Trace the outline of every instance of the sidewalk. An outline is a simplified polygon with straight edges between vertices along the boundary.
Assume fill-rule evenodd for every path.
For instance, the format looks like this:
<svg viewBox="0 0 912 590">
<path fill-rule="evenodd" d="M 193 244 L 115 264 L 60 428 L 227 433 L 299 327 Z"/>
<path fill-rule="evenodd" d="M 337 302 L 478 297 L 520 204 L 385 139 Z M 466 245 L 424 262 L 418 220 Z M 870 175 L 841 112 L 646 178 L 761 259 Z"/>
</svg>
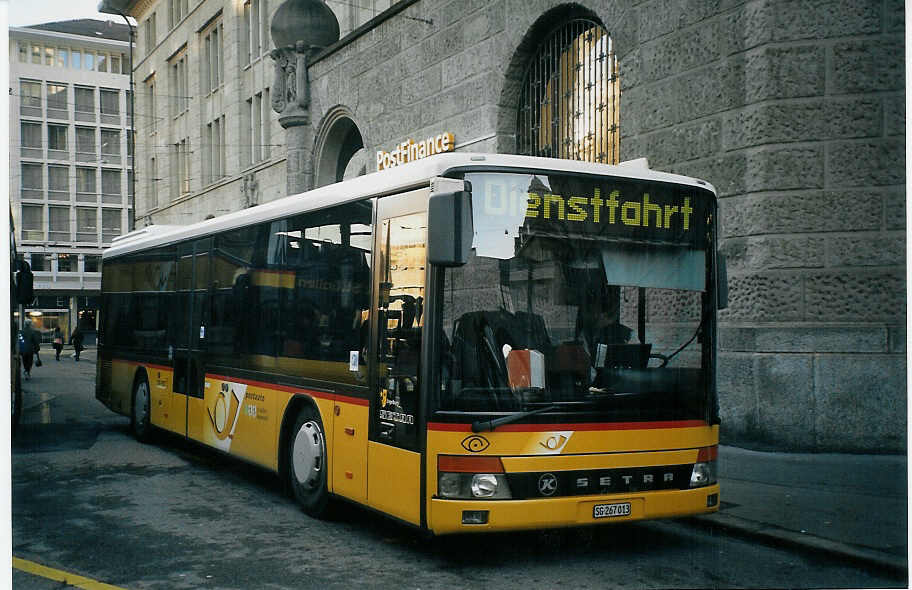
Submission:
<svg viewBox="0 0 912 590">
<path fill-rule="evenodd" d="M 761 452 L 722 446 L 719 453 L 719 476 L 721 488 L 721 507 L 718 513 L 692 519 L 699 523 L 710 524 L 740 534 L 778 544 L 827 553 L 839 559 L 846 559 L 889 570 L 898 575 L 908 576 L 907 489 L 907 458 L 902 455 L 807 454 Z"/>
</svg>

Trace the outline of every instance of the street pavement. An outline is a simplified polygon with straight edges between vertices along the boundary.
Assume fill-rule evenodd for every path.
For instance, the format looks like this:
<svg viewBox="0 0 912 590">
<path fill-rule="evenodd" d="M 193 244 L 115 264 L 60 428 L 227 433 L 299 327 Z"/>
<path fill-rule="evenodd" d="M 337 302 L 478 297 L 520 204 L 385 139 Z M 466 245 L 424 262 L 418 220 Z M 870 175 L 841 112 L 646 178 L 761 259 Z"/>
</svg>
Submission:
<svg viewBox="0 0 912 590">
<path fill-rule="evenodd" d="M 686 519 L 696 526 L 717 527 L 731 533 L 769 544 L 825 554 L 838 560 L 851 561 L 908 579 L 907 459 L 905 455 L 815 454 L 755 451 L 723 445 L 719 453 L 719 476 L 721 488 L 721 505 L 718 513 Z M 73 363 L 71 347 L 65 347 L 59 365 L 50 350 L 43 358 L 46 369 L 33 369 L 35 377 L 64 377 L 67 363 Z M 80 363 L 96 364 L 96 349 L 91 347 L 82 352 Z M 24 386 L 28 392 L 34 382 L 25 381 Z M 108 411 L 99 404 L 101 414 Z"/>
</svg>

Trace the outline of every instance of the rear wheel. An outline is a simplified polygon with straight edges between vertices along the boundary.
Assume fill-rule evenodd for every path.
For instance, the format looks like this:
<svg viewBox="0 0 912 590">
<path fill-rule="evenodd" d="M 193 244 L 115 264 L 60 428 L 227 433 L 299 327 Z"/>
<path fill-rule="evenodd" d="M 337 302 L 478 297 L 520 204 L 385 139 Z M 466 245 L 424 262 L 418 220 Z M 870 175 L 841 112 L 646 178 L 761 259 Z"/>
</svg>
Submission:
<svg viewBox="0 0 912 590">
<path fill-rule="evenodd" d="M 295 497 L 307 514 L 314 517 L 320 517 L 326 514 L 329 497 L 327 489 L 327 458 L 324 431 L 318 412 L 312 406 L 300 410 L 291 432 L 288 446 L 288 471 L 289 483 Z"/>
<path fill-rule="evenodd" d="M 150 390 L 148 382 L 144 375 L 138 379 L 133 391 L 133 406 L 131 420 L 131 428 L 136 439 L 141 442 L 146 442 L 150 439 L 152 428 L 150 417 Z"/>
</svg>

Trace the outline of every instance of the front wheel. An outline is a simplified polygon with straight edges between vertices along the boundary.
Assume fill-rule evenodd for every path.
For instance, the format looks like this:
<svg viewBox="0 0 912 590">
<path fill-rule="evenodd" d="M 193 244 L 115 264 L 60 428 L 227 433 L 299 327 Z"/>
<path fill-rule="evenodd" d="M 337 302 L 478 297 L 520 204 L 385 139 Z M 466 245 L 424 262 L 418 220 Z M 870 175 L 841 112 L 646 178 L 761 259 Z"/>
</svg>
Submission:
<svg viewBox="0 0 912 590">
<path fill-rule="evenodd" d="M 318 518 L 326 514 L 329 497 L 327 489 L 327 457 L 324 433 L 318 412 L 311 406 L 300 411 L 290 435 L 288 450 L 288 474 L 290 486 L 296 499 L 308 515 Z"/>
<path fill-rule="evenodd" d="M 146 442 L 150 439 L 152 431 L 152 427 L 150 419 L 150 388 L 147 380 L 144 376 L 139 378 L 134 388 L 131 421 L 131 428 L 136 439 L 141 442 Z"/>
</svg>

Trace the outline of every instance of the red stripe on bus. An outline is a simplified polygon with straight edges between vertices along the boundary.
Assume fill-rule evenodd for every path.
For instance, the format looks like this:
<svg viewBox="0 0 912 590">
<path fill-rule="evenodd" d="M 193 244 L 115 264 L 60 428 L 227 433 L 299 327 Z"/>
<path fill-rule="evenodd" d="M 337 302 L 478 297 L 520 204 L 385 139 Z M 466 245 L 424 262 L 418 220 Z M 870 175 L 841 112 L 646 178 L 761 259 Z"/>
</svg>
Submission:
<svg viewBox="0 0 912 590">
<path fill-rule="evenodd" d="M 311 390 L 304 388 L 300 388 L 284 385 L 245 379 L 207 373 L 206 378 L 232 382 L 242 383 L 259 387 L 263 387 L 290 393 L 304 393 L 313 397 L 355 405 L 367 407 L 369 404 L 369 400 L 345 395 Z M 131 365 L 141 366 L 150 369 L 173 371 L 172 367 L 158 365 L 128 360 L 112 359 L 112 361 L 124 362 Z"/>
<path fill-rule="evenodd" d="M 638 422 L 608 423 L 549 424 L 513 424 L 498 426 L 495 430 L 503 432 L 546 432 L 562 430 L 575 431 L 599 431 L 683 428 L 704 427 L 709 425 L 704 421 L 698 420 L 684 420 L 682 421 Z M 471 424 L 440 423 L 430 422 L 427 430 L 450 432 L 471 432 Z"/>
</svg>

